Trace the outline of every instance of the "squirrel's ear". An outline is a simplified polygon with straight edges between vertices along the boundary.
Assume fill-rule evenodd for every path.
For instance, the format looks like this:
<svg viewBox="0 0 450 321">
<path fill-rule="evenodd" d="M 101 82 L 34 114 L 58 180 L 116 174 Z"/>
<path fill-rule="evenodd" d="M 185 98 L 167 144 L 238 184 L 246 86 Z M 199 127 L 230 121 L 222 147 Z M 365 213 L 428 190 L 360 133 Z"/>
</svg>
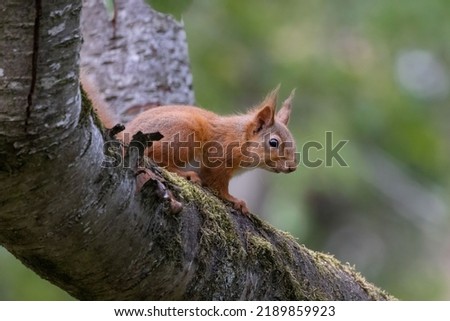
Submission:
<svg viewBox="0 0 450 321">
<path fill-rule="evenodd" d="M 292 107 L 292 101 L 295 95 L 295 90 L 294 88 L 288 98 L 284 101 L 282 106 L 280 110 L 277 112 L 276 116 L 277 120 L 287 126 L 289 121 L 290 116 Z"/>
<path fill-rule="evenodd" d="M 271 127 L 274 123 L 276 104 L 278 93 L 280 86 L 279 84 L 265 99 L 260 105 L 260 107 L 256 110 L 255 123 L 255 132 L 258 132 L 264 128 Z"/>
<path fill-rule="evenodd" d="M 255 119 L 255 126 L 254 131 L 255 133 L 259 132 L 263 129 L 272 126 L 274 122 L 274 113 L 271 107 L 269 106 L 265 106 L 260 109 L 257 112 Z"/>
</svg>

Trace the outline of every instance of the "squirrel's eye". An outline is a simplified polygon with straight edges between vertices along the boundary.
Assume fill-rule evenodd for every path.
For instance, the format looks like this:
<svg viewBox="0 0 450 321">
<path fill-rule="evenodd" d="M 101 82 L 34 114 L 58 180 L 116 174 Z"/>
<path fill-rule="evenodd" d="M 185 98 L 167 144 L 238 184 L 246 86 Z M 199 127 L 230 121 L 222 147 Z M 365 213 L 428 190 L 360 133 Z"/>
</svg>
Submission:
<svg viewBox="0 0 450 321">
<path fill-rule="evenodd" d="M 269 145 L 272 147 L 277 148 L 279 145 L 279 141 L 277 139 L 273 138 L 272 137 L 269 141 Z"/>
</svg>

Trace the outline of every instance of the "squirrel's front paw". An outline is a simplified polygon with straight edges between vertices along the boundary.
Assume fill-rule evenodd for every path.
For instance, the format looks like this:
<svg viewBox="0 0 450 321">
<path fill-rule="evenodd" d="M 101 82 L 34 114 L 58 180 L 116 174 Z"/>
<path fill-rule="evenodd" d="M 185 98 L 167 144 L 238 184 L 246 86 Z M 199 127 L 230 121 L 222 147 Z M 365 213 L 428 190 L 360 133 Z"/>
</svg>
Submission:
<svg viewBox="0 0 450 321">
<path fill-rule="evenodd" d="M 232 201 L 233 205 L 233 208 L 237 210 L 242 212 L 245 215 L 249 214 L 249 210 L 245 202 L 241 200 L 234 200 L 236 201 Z"/>
<path fill-rule="evenodd" d="M 240 200 L 231 195 L 227 192 L 223 193 L 221 193 L 220 197 L 225 200 L 232 203 L 234 209 L 235 209 L 241 212 L 245 215 L 249 214 L 249 210 L 246 204 L 243 200 Z"/>
</svg>

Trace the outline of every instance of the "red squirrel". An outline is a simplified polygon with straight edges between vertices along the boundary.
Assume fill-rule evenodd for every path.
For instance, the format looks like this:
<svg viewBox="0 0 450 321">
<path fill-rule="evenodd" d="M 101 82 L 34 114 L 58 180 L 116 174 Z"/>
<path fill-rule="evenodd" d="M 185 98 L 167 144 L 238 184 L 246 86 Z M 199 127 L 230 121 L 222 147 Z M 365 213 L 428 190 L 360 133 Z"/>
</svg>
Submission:
<svg viewBox="0 0 450 321">
<path fill-rule="evenodd" d="M 229 194 L 228 187 L 232 177 L 243 170 L 262 168 L 275 173 L 289 173 L 294 171 L 297 166 L 295 154 L 296 148 L 294 139 L 287 127 L 291 111 L 291 106 L 295 91 L 293 90 L 276 114 L 276 104 L 279 86 L 258 105 L 242 115 L 222 116 L 195 106 L 171 105 L 151 108 L 141 113 L 127 124 L 124 131 L 118 134 L 116 138 L 128 143 L 133 135 L 139 131 L 145 133 L 160 132 L 164 137 L 159 141 L 153 142 L 152 146 L 146 149 L 146 154 L 154 163 L 191 181 L 212 189 L 221 198 L 232 203 L 234 208 L 245 214 L 250 213 L 244 201 L 240 200 Z M 100 118 L 107 127 L 113 124 L 112 117 L 107 117 L 108 114 L 104 103 L 98 104 L 101 100 L 93 89 L 86 76 L 82 76 L 83 87 L 92 100 Z"/>
</svg>

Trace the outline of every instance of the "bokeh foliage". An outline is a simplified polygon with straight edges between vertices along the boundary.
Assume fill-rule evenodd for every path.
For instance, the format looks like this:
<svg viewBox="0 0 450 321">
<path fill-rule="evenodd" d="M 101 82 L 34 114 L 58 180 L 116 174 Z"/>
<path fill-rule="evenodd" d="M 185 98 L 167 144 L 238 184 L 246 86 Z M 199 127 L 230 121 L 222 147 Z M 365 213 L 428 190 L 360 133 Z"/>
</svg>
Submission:
<svg viewBox="0 0 450 321">
<path fill-rule="evenodd" d="M 349 165 L 313 168 L 300 167 L 296 172 L 288 175 L 270 175 L 264 177 L 266 190 L 260 200 L 263 205 L 261 214 L 275 226 L 289 231 L 310 248 L 334 254 L 339 259 L 354 265 L 371 281 L 401 299 L 425 300 L 450 298 L 450 265 L 449 210 L 450 180 L 448 168 L 450 161 L 450 18 L 450 2 L 446 0 L 376 0 L 316 0 L 312 1 L 300 0 L 223 0 L 219 1 L 193 0 L 187 8 L 183 4 L 182 15 L 188 36 L 197 104 L 220 113 L 240 112 L 258 102 L 267 92 L 281 82 L 281 96 L 286 97 L 293 86 L 298 90 L 290 126 L 299 146 L 309 141 L 325 142 L 325 132 L 332 131 L 334 140 L 350 140 L 340 153 Z M 13 259 L 4 250 L 0 250 L 0 299 L 67 299 L 66 295 L 39 279 Z M 323 151 L 309 154 L 310 158 L 325 157 Z"/>
</svg>

